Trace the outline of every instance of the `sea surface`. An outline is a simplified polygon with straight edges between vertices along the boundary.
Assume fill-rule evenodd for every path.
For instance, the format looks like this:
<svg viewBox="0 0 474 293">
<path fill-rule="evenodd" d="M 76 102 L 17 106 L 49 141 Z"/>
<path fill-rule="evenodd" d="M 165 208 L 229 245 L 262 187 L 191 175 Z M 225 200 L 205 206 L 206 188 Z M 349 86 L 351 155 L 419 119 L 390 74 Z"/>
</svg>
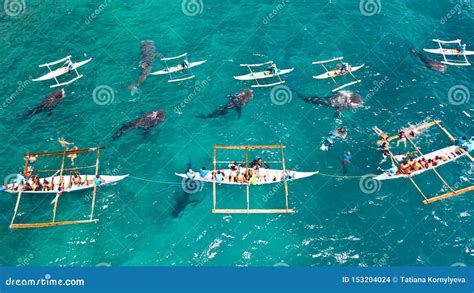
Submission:
<svg viewBox="0 0 474 293">
<path fill-rule="evenodd" d="M 437 48 L 431 39 L 460 39 L 473 49 L 474 11 L 469 1 L 356 1 L 352 0 L 312 1 L 239 1 L 221 0 L 183 1 L 40 1 L 6 1 L 0 16 L 1 62 L 0 160 L 1 176 L 6 182 L 23 168 L 23 153 L 62 150 L 57 141 L 61 135 L 80 148 L 107 146 L 101 153 L 100 174 L 131 174 L 126 180 L 98 191 L 95 212 L 98 223 L 35 229 L 8 229 L 17 197 L 3 192 L 0 197 L 0 265 L 11 266 L 428 266 L 473 265 L 474 242 L 472 193 L 427 205 L 422 204 L 422 197 L 408 180 L 372 181 L 369 174 L 376 174 L 381 155 L 375 143 L 378 138 L 371 128 L 377 126 L 390 134 L 407 125 L 438 119 L 456 136 L 474 134 L 473 66 L 449 67 L 444 73 L 429 70 L 408 48 Z M 173 173 L 212 165 L 214 144 L 223 145 L 283 144 L 287 168 L 304 171 L 319 171 L 330 176 L 315 176 L 289 183 L 289 206 L 298 212 L 292 214 L 234 215 L 212 214 L 212 186 L 199 184 L 183 188 L 181 179 Z M 362 82 L 346 89 L 362 96 L 364 107 L 337 115 L 335 109 L 306 103 L 301 96 L 329 97 L 334 86 L 330 80 L 314 80 L 312 76 L 323 72 L 323 68 L 310 62 L 342 56 L 353 65 L 366 64 L 355 74 Z M 240 63 L 261 63 L 272 59 L 281 68 L 295 68 L 282 87 L 254 89 L 254 98 L 243 108 L 240 120 L 235 110 L 215 119 L 201 119 L 196 116 L 210 113 L 226 103 L 229 95 L 250 87 L 252 83 L 234 80 L 233 76 L 247 73 Z M 140 44 L 142 40 L 154 40 L 158 54 L 168 57 L 188 52 L 190 61 L 208 59 L 207 63 L 193 69 L 196 79 L 180 83 L 167 83 L 168 76 L 149 76 L 133 95 L 127 87 L 140 76 Z M 49 88 L 52 82 L 30 82 L 48 71 L 37 66 L 69 55 L 77 61 L 92 57 L 92 62 L 78 69 L 83 77 L 65 88 L 66 96 L 49 116 L 45 112 L 29 117 L 24 114 L 54 90 Z M 53 195 L 24 195 L 15 222 L 51 221 Z M 64 194 L 59 200 L 56 220 L 86 219 L 90 212 L 91 192 Z M 439 173 L 453 186 L 459 188 L 474 184 L 474 169 L 467 157 L 439 168 Z M 111 136 L 124 123 L 156 109 L 164 109 L 167 120 L 147 133 L 133 129 L 114 141 Z M 251 187 L 250 203 L 253 208 L 283 208 L 285 203 L 283 186 Z M 245 187 L 217 186 L 219 208 L 246 208 Z M 420 135 L 416 142 L 424 153 L 450 145 L 449 138 L 434 127 Z M 448 191 L 432 171 L 414 178 L 428 197 Z M 324 152 L 318 148 L 329 132 L 340 126 L 348 127 L 349 136 Z M 218 151 L 218 159 L 243 161 L 246 155 L 241 151 Z M 39 159 L 36 168 L 59 169 L 61 157 Z M 250 159 L 261 156 L 268 161 L 280 160 L 279 150 L 250 152 Z M 352 152 L 352 161 L 344 178 L 341 162 L 344 151 Z M 76 160 L 76 167 L 94 164 L 94 155 L 83 155 Z M 161 70 L 165 66 L 156 56 L 152 69 Z M 393 147 L 393 152 L 405 152 L 404 147 Z M 442 56 L 428 55 L 439 61 Z"/>
</svg>

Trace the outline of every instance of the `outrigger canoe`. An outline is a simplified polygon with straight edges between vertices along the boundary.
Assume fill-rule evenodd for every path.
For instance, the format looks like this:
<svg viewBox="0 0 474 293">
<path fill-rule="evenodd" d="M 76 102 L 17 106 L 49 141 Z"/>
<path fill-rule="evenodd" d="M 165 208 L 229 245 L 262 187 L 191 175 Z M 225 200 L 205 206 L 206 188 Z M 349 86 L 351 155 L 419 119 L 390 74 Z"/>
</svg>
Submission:
<svg viewBox="0 0 474 293">
<path fill-rule="evenodd" d="M 73 184 L 70 186 L 71 175 L 67 175 L 63 176 L 62 175 L 65 188 L 63 192 L 72 192 L 90 189 L 94 187 L 94 183 L 87 184 L 83 184 L 79 185 Z M 22 191 L 23 194 L 54 194 L 58 192 L 59 183 L 60 177 L 58 176 L 54 176 L 54 190 L 42 191 Z M 124 179 L 129 176 L 128 174 L 126 175 L 115 176 L 103 175 L 99 176 L 105 181 L 100 186 L 110 185 Z M 90 175 L 80 175 L 83 182 L 86 178 L 92 182 L 95 177 L 95 175 L 88 174 Z M 10 188 L 2 191 L 12 193 L 18 193 L 18 191 L 9 189 L 13 188 L 13 183 L 7 185 Z M 47 181 L 51 181 L 53 177 L 47 177 L 45 178 L 40 178 L 40 183 L 43 183 L 43 179 L 46 179 Z M 32 182 L 30 179 L 29 183 L 32 184 Z"/>
<path fill-rule="evenodd" d="M 149 74 L 154 75 L 160 75 L 172 73 L 177 72 L 194 67 L 198 66 L 208 61 L 206 60 L 201 60 L 203 61 L 190 62 L 188 68 L 184 68 L 181 63 L 173 67 L 166 68 L 158 71 L 152 72 Z"/>
<path fill-rule="evenodd" d="M 433 166 L 429 168 L 425 168 L 415 171 L 411 172 L 410 177 L 416 176 L 429 170 L 431 170 L 443 165 L 454 161 L 466 155 L 468 151 L 466 151 L 459 146 L 455 146 L 453 145 L 418 157 L 414 162 L 421 160 L 423 158 L 427 159 L 425 160 L 433 159 L 437 156 L 449 158 L 445 161 L 439 162 L 438 161 L 436 166 Z M 399 171 L 396 174 L 392 175 L 390 173 L 386 172 L 375 177 L 372 179 L 379 180 L 383 180 L 405 178 L 409 176 Z M 474 148 L 474 141 L 469 141 L 469 147 Z"/>
<path fill-rule="evenodd" d="M 290 73 L 295 69 L 293 68 L 289 68 L 291 69 L 284 69 L 278 70 L 276 74 L 272 74 L 269 70 L 257 72 L 254 72 L 243 75 L 238 76 L 234 76 L 235 79 L 244 81 L 249 80 L 261 79 L 270 78 Z"/>
<path fill-rule="evenodd" d="M 366 65 L 364 64 L 361 65 L 352 67 L 351 67 L 346 71 L 342 73 L 341 73 L 340 69 L 336 69 L 328 71 L 325 73 L 315 76 L 312 77 L 316 79 L 321 79 L 332 78 L 345 75 L 356 71 L 360 69 Z"/>
<path fill-rule="evenodd" d="M 255 185 L 262 185 L 282 182 L 286 179 L 282 179 L 283 170 L 271 169 L 260 169 L 260 178 L 263 178 Z M 300 172 L 296 171 L 286 170 L 287 174 L 291 175 L 289 180 L 288 178 L 286 181 L 296 180 L 312 176 L 319 173 L 319 171 L 311 172 Z M 248 185 L 245 183 L 229 182 L 229 178 L 232 171 L 228 169 L 221 170 L 220 171 L 224 173 L 225 180 L 221 184 L 236 185 Z M 196 172 L 196 177 L 192 180 L 204 182 L 208 182 L 212 183 L 214 181 L 212 178 L 212 172 L 208 172 L 208 174 L 204 177 L 199 176 L 198 172 Z M 182 178 L 188 178 L 186 174 L 174 173 L 178 176 Z M 246 172 L 244 168 L 242 172 Z"/>
<path fill-rule="evenodd" d="M 469 51 L 467 50 L 462 53 L 457 49 L 444 49 L 439 48 L 435 49 L 422 49 L 426 52 L 434 54 L 449 55 L 474 55 L 474 51 Z"/>
<path fill-rule="evenodd" d="M 52 71 L 42 76 L 32 80 L 33 81 L 42 81 L 52 79 L 60 76 L 67 73 L 69 68 L 65 67 L 61 67 L 57 69 Z M 70 70 L 71 71 L 72 71 L 88 63 L 93 59 L 91 58 L 88 59 L 80 62 L 75 62 Z M 45 67 L 47 65 L 45 64 L 44 64 Z M 43 65 L 39 65 L 42 66 L 44 66 Z"/>
</svg>

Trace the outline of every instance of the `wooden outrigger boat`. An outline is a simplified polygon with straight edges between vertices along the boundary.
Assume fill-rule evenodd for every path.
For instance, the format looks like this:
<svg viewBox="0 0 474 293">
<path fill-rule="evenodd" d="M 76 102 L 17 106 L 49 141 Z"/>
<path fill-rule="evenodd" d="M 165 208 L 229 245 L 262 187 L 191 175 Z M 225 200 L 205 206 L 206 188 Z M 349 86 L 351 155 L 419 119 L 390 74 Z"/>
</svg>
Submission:
<svg viewBox="0 0 474 293">
<path fill-rule="evenodd" d="M 31 80 L 34 81 L 41 81 L 53 79 L 55 80 L 56 84 L 50 86 L 50 88 L 58 87 L 70 84 L 79 79 L 83 77 L 83 75 L 80 75 L 77 70 L 80 67 L 90 62 L 93 59 L 91 58 L 78 62 L 71 62 L 71 55 L 53 62 L 40 65 L 38 67 L 48 67 L 49 73 L 37 78 Z M 57 78 L 61 76 L 70 72 L 73 71 L 76 73 L 76 77 L 66 82 L 60 83 Z M 69 66 L 65 64 L 58 68 L 54 70 L 51 69 L 51 66 L 58 64 L 64 62 L 69 62 Z"/>
<path fill-rule="evenodd" d="M 437 150 L 427 154 L 423 154 L 419 148 L 407 134 L 405 137 L 415 149 L 418 154 L 418 157 L 410 161 L 412 166 L 418 162 L 421 168 L 407 170 L 390 150 L 385 150 L 388 154 L 397 169 L 395 173 L 385 172 L 373 178 L 376 180 L 382 180 L 408 178 L 418 191 L 424 198 L 423 203 L 426 204 L 434 202 L 465 193 L 470 191 L 474 191 L 474 185 L 460 189 L 454 189 L 439 173 L 436 169 L 440 166 L 454 161 L 466 155 L 470 160 L 474 162 L 474 158 L 469 154 L 468 150 L 474 150 L 474 140 L 472 139 L 466 142 L 461 146 L 455 145 L 449 146 L 439 150 Z M 441 181 L 451 192 L 428 198 L 412 177 L 423 173 L 430 170 L 434 172 Z M 439 127 L 449 138 L 453 143 L 457 141 L 446 128 L 442 126 L 440 120 L 436 120 L 417 126 L 418 129 L 425 129 L 435 125 Z M 378 128 L 374 126 L 374 131 L 380 136 L 382 137 L 382 141 L 388 142 L 397 136 L 396 135 L 392 136 L 387 135 Z M 420 163 L 435 159 L 436 158 L 440 159 L 429 165 L 424 165 Z"/>
<path fill-rule="evenodd" d="M 471 65 L 467 58 L 468 55 L 474 55 L 474 51 L 470 51 L 466 50 L 462 53 L 460 49 L 462 45 L 463 46 L 460 39 L 449 41 L 445 41 L 437 39 L 433 39 L 432 41 L 438 43 L 439 48 L 435 49 L 422 49 L 426 52 L 434 54 L 438 54 L 442 55 L 444 60 L 440 62 L 447 65 L 460 66 L 469 66 Z M 458 48 L 443 48 L 442 44 L 457 44 Z M 447 56 L 461 56 L 462 58 L 461 60 L 457 59 L 447 59 L 446 55 Z"/>
<path fill-rule="evenodd" d="M 344 57 L 338 57 L 332 59 L 320 61 L 316 61 L 311 64 L 318 64 L 322 66 L 326 72 L 312 77 L 318 79 L 325 79 L 330 78 L 334 82 L 337 87 L 331 91 L 334 92 L 340 90 L 344 88 L 361 82 L 362 80 L 357 79 L 352 73 L 366 66 L 364 64 L 356 66 L 351 66 L 347 64 L 347 68 L 345 71 L 341 71 L 340 67 L 332 70 L 328 70 L 328 68 L 324 65 L 327 63 L 338 62 L 342 61 Z M 342 85 L 339 85 L 335 79 L 335 77 L 343 76 L 348 74 L 352 76 L 353 81 Z"/>
<path fill-rule="evenodd" d="M 161 75 L 168 74 L 169 78 L 168 82 L 177 82 L 192 79 L 196 77 L 192 72 L 191 68 L 204 64 L 208 60 L 204 60 L 193 62 L 189 62 L 187 58 L 187 53 L 178 56 L 161 58 L 160 60 L 165 62 L 166 68 L 155 72 L 151 72 L 150 75 Z M 169 67 L 167 61 L 175 60 L 184 58 L 182 63 L 171 67 Z M 177 76 L 173 73 L 184 72 L 185 71 L 188 73 Z"/>
<path fill-rule="evenodd" d="M 291 181 L 301 179 L 312 176 L 319 173 L 319 171 L 311 172 L 301 172 L 289 170 L 266 169 L 262 169 L 260 173 L 261 179 L 256 185 L 276 184 L 286 180 Z M 220 184 L 237 185 L 247 185 L 247 183 L 230 182 L 228 179 L 231 175 L 233 171 L 229 169 L 220 169 L 220 171 L 224 173 L 225 180 Z M 210 172 L 204 177 L 197 176 L 192 180 L 211 183 L 215 181 L 211 172 Z M 184 178 L 188 178 L 186 174 L 180 173 L 174 173 L 178 176 Z M 241 172 L 247 172 L 245 168 L 242 168 Z"/>
<path fill-rule="evenodd" d="M 43 183 L 45 178 L 49 182 L 54 182 L 52 190 L 38 191 L 27 190 L 25 182 L 10 183 L 4 191 L 9 193 L 18 194 L 13 216 L 10 225 L 10 229 L 21 228 L 35 228 L 96 222 L 99 220 L 94 218 L 94 211 L 96 198 L 96 194 L 98 187 L 111 185 L 127 177 L 128 175 L 113 176 L 111 175 L 99 175 L 100 151 L 106 148 L 99 146 L 94 148 L 66 150 L 57 152 L 35 153 L 31 153 L 25 154 L 25 158 L 36 157 L 34 158 L 57 156 L 62 156 L 61 167 L 59 170 L 40 170 L 29 168 L 29 159 L 26 159 L 23 173 L 26 174 L 30 173 L 30 177 L 26 182 L 32 183 L 32 173 L 51 172 L 55 172 L 53 176 L 39 178 L 39 182 Z M 54 204 L 52 221 L 39 223 L 15 223 L 15 222 L 22 194 L 57 194 L 51 203 Z M 56 221 L 56 213 L 59 199 L 61 194 L 84 190 L 92 189 L 91 211 L 89 219 L 61 221 Z M 95 164 L 88 166 L 68 168 L 64 168 L 65 164 L 65 160 L 67 156 L 76 155 L 86 153 L 96 153 Z M 65 175 L 64 172 L 71 171 L 77 172 L 80 169 L 95 168 L 95 174 L 91 175 L 78 175 L 86 179 L 76 185 L 72 180 L 72 175 Z M 93 180 L 99 176 L 100 182 L 98 183 Z M 59 190 L 59 186 L 62 186 L 62 190 Z"/>
<path fill-rule="evenodd" d="M 281 79 L 281 75 L 287 74 L 293 71 L 295 68 L 286 69 L 282 69 L 276 68 L 276 72 L 272 72 L 272 71 L 268 69 L 263 71 L 254 72 L 251 67 L 261 67 L 267 65 L 274 66 L 276 67 L 275 63 L 272 61 L 256 64 L 239 64 L 243 67 L 247 67 L 250 73 L 243 75 L 238 76 L 234 76 L 234 79 L 244 81 L 253 80 L 257 83 L 251 87 L 269 87 L 285 83 L 285 81 Z M 272 78 L 277 76 L 278 81 L 273 83 L 267 84 L 262 84 L 257 81 L 260 79 L 265 79 Z"/>
<path fill-rule="evenodd" d="M 204 178 L 198 175 L 194 178 L 190 179 L 184 174 L 174 173 L 185 180 L 191 180 L 195 181 L 208 182 L 213 184 L 213 204 L 212 213 L 244 213 L 248 214 L 263 213 L 294 213 L 294 210 L 289 208 L 288 195 L 288 183 L 295 180 L 309 177 L 319 173 L 318 171 L 312 172 L 304 172 L 294 171 L 286 169 L 285 159 L 283 150 L 285 146 L 281 145 L 257 145 L 227 146 L 215 145 L 214 150 L 213 171 L 208 173 Z M 226 164 L 235 163 L 232 161 L 217 161 L 217 150 L 245 150 L 245 168 L 242 168 L 240 172 L 245 172 L 245 177 L 250 177 L 251 168 L 249 168 L 249 150 L 258 150 L 260 149 L 278 149 L 281 153 L 281 161 L 273 161 L 269 163 L 282 163 L 282 169 L 270 169 L 260 168 L 258 172 L 260 178 L 256 184 L 248 183 L 229 182 L 230 172 L 237 172 L 229 169 L 217 169 L 217 164 Z M 256 209 L 250 207 L 250 187 L 256 185 L 264 185 L 273 183 L 283 184 L 285 192 L 285 208 L 281 209 Z M 217 196 L 216 191 L 219 184 L 222 184 L 246 186 L 247 206 L 245 209 L 223 209 L 217 208 Z M 212 174 L 217 174 L 218 171 L 224 172 L 226 179 L 219 183 L 214 179 Z"/>
</svg>

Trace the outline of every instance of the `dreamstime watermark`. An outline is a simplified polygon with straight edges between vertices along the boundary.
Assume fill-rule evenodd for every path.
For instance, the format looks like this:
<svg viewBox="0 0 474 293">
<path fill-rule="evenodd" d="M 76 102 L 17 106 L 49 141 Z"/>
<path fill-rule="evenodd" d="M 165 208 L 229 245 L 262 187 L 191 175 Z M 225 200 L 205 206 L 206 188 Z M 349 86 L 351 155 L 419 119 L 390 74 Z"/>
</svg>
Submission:
<svg viewBox="0 0 474 293">
<path fill-rule="evenodd" d="M 266 25 L 278 14 L 286 7 L 286 4 L 290 1 L 288 0 L 281 0 L 281 2 L 276 5 L 276 6 L 269 14 L 262 18 L 262 22 L 265 26 Z"/>
<path fill-rule="evenodd" d="M 359 7 L 361 13 L 365 16 L 372 16 L 381 12 L 382 5 L 380 0 L 360 0 Z"/>
<path fill-rule="evenodd" d="M 112 0 L 104 0 L 103 3 L 98 6 L 90 15 L 86 17 L 85 22 L 85 24 L 89 24 L 96 18 L 100 15 L 105 8 L 107 8 L 108 4 L 112 2 Z"/>
<path fill-rule="evenodd" d="M 188 16 L 195 16 L 202 13 L 204 8 L 204 4 L 202 0 L 182 0 L 181 7 L 183 13 Z"/>
<path fill-rule="evenodd" d="M 17 83 L 18 85 L 14 93 L 12 94 L 2 103 L 1 108 L 2 109 L 4 110 L 12 104 L 21 93 L 22 92 L 31 84 L 31 76 L 30 79 L 23 81 L 18 81 Z"/>
<path fill-rule="evenodd" d="M 470 98 L 470 92 L 468 88 L 466 86 L 462 85 L 455 85 L 450 88 L 448 92 L 448 100 L 450 104 L 457 106 L 461 105 L 468 102 Z"/>
<path fill-rule="evenodd" d="M 472 5 L 470 4 L 470 0 L 463 0 L 465 1 L 461 1 L 452 7 L 448 12 L 448 13 L 441 18 L 440 21 L 441 24 L 445 24 L 455 15 L 460 13 L 464 9 L 473 11 L 474 9 Z"/>
<path fill-rule="evenodd" d="M 11 174 L 10 174 L 5 177 L 4 178 L 3 183 L 8 185 L 11 184 L 16 183 L 17 177 L 18 175 L 13 173 Z"/>
<path fill-rule="evenodd" d="M 98 85 L 93 91 L 92 96 L 93 100 L 97 105 L 102 106 L 110 104 L 114 101 L 115 97 L 115 93 L 113 89 L 110 86 L 106 85 Z"/>
<path fill-rule="evenodd" d="M 28 266 L 31 262 L 33 258 L 33 254 L 28 254 L 27 256 L 21 257 L 17 259 L 17 266 L 21 267 Z"/>
<path fill-rule="evenodd" d="M 183 178 L 182 183 L 181 181 L 181 186 L 184 192 L 188 194 L 193 194 L 199 192 L 203 189 L 203 184 L 202 182 L 186 178 Z"/>
<path fill-rule="evenodd" d="M 183 110 L 198 94 L 200 92 L 207 86 L 208 86 L 211 80 L 211 76 L 208 76 L 204 81 L 196 82 L 196 84 L 193 90 L 179 105 L 174 107 L 174 112 L 179 115 L 181 115 Z"/>
<path fill-rule="evenodd" d="M 363 176 L 362 176 L 360 180 L 359 181 L 359 187 L 362 192 L 366 194 L 372 194 L 376 193 L 380 190 L 382 185 L 381 181 L 374 179 L 375 174 L 367 174 Z"/>
<path fill-rule="evenodd" d="M 288 86 L 282 85 L 280 85 L 273 88 L 270 93 L 270 98 L 273 104 L 277 105 L 278 106 L 284 105 L 290 103 L 293 97 L 293 94 L 291 90 Z"/>
<path fill-rule="evenodd" d="M 275 264 L 274 263 L 273 267 L 288 267 L 290 266 L 286 263 L 284 262 L 280 262 Z"/>
<path fill-rule="evenodd" d="M 4 0 L 4 8 L 6 15 L 11 16 L 9 17 L 14 17 L 24 13 L 26 9 L 26 4 L 24 0 Z"/>
</svg>

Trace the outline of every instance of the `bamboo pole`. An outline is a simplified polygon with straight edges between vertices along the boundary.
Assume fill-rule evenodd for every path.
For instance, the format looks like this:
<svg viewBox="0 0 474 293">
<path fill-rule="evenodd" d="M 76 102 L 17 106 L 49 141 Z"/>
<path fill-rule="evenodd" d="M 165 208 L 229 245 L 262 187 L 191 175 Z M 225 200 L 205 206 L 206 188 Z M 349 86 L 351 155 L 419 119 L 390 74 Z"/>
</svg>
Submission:
<svg viewBox="0 0 474 293">
<path fill-rule="evenodd" d="M 89 166 L 78 167 L 70 168 L 64 168 L 63 171 L 68 171 L 85 169 L 95 167 L 95 165 L 91 165 Z M 36 173 L 45 172 L 49 172 L 58 171 L 54 169 L 37 170 L 35 168 L 34 172 Z"/>
<path fill-rule="evenodd" d="M 456 140 L 452 134 L 438 122 L 436 123 L 441 130 L 451 139 L 451 141 L 455 142 Z M 469 159 L 474 162 L 474 158 L 464 149 L 461 147 L 459 147 L 462 152 L 464 152 Z"/>
<path fill-rule="evenodd" d="M 465 188 L 457 190 L 441 195 L 431 198 L 424 200 L 423 203 L 426 204 L 432 203 L 438 201 L 451 197 L 459 195 L 474 190 L 474 186 L 470 186 Z"/>
<path fill-rule="evenodd" d="M 29 159 L 26 159 L 26 161 L 24 167 L 23 174 L 25 174 L 28 170 Z"/>
<path fill-rule="evenodd" d="M 95 207 L 96 196 L 97 186 L 98 185 L 94 184 L 92 196 L 91 211 L 90 217 L 90 221 L 92 221 Z M 99 170 L 100 152 L 100 148 L 97 149 L 96 162 L 96 167 L 95 174 L 96 176 L 99 175 Z"/>
<path fill-rule="evenodd" d="M 445 181 L 445 180 L 438 172 L 435 168 L 430 169 L 436 174 L 443 183 L 446 186 L 453 191 L 455 190 Z M 406 137 L 406 138 L 413 146 L 419 154 L 423 157 L 424 157 L 424 155 L 414 142 L 407 136 Z"/>
<path fill-rule="evenodd" d="M 292 209 L 213 209 L 212 212 L 218 214 L 267 214 L 276 213 L 283 214 L 294 213 L 296 212 Z"/>
<path fill-rule="evenodd" d="M 100 149 L 104 149 L 107 147 L 102 146 L 98 146 L 100 147 L 84 149 L 74 150 L 69 150 L 53 152 L 37 153 L 28 153 L 24 155 L 27 156 L 53 156 L 65 154 L 67 155 L 72 154 L 78 154 L 83 153 L 94 152 Z"/>
<path fill-rule="evenodd" d="M 285 197 L 286 209 L 288 210 L 289 205 L 288 192 L 288 183 L 286 179 L 284 179 L 285 193 Z M 280 147 L 282 158 L 282 165 L 283 173 L 286 177 L 286 170 L 285 159 L 284 154 L 283 147 L 280 143 Z"/>
<path fill-rule="evenodd" d="M 14 224 L 14 221 L 16 217 L 20 201 L 22 193 L 22 191 L 19 191 L 17 198 L 16 204 L 15 207 L 13 216 L 11 220 L 10 228 L 12 228 Z"/>
<path fill-rule="evenodd" d="M 66 155 L 66 151 L 64 151 L 63 154 L 61 166 L 59 177 L 59 185 L 58 190 L 60 189 L 63 182 L 63 174 L 64 166 Z M 52 222 L 54 223 L 55 222 L 57 207 L 59 199 L 59 191 L 58 194 L 55 196 L 57 197 L 54 203 L 53 216 Z"/>
<path fill-rule="evenodd" d="M 50 222 L 44 223 L 40 223 L 20 224 L 14 224 L 10 226 L 11 229 L 32 228 L 39 228 L 57 226 L 65 225 L 69 225 L 85 223 L 93 223 L 98 222 L 98 218 L 93 220 L 84 220 L 66 221 Z"/>
<path fill-rule="evenodd" d="M 247 149 L 245 148 L 252 149 L 279 149 L 280 147 L 280 145 L 247 145 L 231 146 L 215 145 L 215 148 L 220 149 Z"/>
<path fill-rule="evenodd" d="M 216 184 L 217 178 L 216 180 L 217 173 L 217 169 L 216 156 L 217 150 L 216 146 L 214 146 L 213 161 L 214 178 L 213 183 L 213 209 L 216 209 Z"/>
</svg>

